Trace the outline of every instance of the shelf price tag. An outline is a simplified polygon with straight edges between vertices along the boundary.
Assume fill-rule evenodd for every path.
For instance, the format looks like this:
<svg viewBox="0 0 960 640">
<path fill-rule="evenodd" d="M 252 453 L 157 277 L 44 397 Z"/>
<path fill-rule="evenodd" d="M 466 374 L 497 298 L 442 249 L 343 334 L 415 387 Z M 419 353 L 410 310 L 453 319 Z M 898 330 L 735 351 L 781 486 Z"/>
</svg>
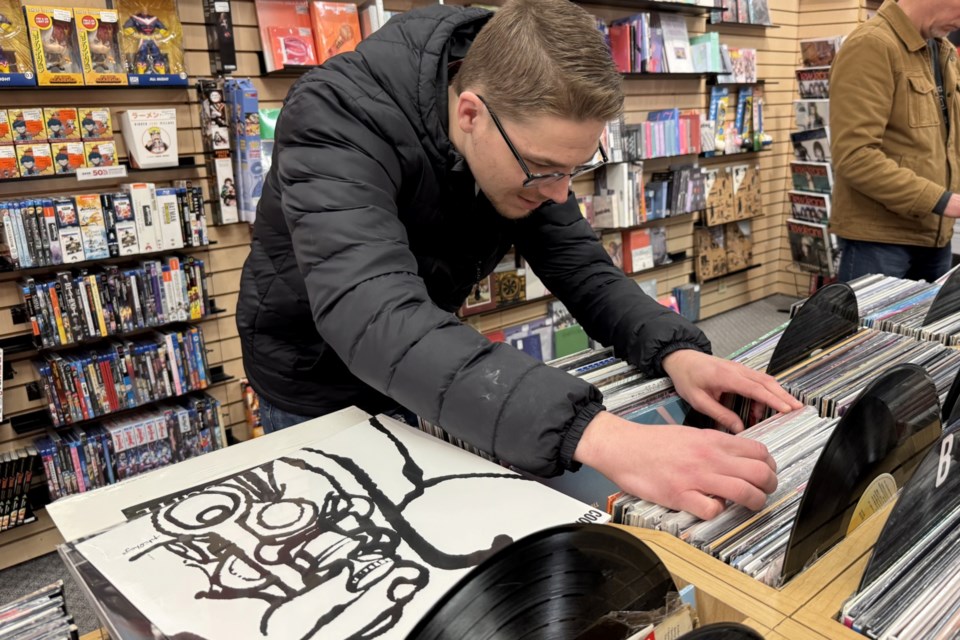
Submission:
<svg viewBox="0 0 960 640">
<path fill-rule="evenodd" d="M 127 165 L 116 165 L 105 167 L 94 167 L 78 168 L 76 174 L 77 181 L 84 181 L 113 178 L 123 178 L 128 176 Z"/>
</svg>

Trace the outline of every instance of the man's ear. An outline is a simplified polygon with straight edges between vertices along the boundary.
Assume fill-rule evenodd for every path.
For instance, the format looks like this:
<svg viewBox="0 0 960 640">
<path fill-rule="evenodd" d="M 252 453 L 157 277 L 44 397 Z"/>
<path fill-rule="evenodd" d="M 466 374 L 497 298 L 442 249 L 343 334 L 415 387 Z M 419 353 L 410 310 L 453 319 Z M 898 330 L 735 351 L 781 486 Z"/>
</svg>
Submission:
<svg viewBox="0 0 960 640">
<path fill-rule="evenodd" d="M 477 94 L 471 91 L 462 91 L 457 98 L 456 118 L 459 128 L 465 133 L 473 133 L 476 128 L 484 107 Z"/>
</svg>

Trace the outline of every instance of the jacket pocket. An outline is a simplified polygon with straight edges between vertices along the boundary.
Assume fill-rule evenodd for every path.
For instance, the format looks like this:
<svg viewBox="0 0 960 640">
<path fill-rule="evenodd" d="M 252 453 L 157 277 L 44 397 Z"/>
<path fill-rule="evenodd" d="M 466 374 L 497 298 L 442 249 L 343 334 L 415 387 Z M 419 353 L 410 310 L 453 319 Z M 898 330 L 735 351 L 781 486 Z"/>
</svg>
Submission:
<svg viewBox="0 0 960 640">
<path fill-rule="evenodd" d="M 907 98 L 908 102 L 909 125 L 914 128 L 921 127 L 936 126 L 940 124 L 940 110 L 934 84 L 923 76 L 912 76 L 908 77 L 910 88 Z"/>
</svg>

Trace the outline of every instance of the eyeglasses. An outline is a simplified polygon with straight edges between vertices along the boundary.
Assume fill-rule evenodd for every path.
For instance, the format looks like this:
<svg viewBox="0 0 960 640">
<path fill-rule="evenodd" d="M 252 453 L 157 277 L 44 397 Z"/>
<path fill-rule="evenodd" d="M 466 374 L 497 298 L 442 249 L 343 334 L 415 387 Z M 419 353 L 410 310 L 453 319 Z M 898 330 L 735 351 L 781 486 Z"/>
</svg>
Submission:
<svg viewBox="0 0 960 640">
<path fill-rule="evenodd" d="M 488 111 L 495 125 L 525 174 L 526 178 L 523 183 L 524 188 L 553 184 L 568 177 L 572 179 L 601 167 L 609 161 L 602 144 L 598 144 L 598 150 L 601 160 L 577 167 L 570 173 L 557 172 L 544 174 L 535 174 L 530 172 L 527 165 L 506 133 L 499 119 L 482 96 L 477 95 Z"/>
</svg>

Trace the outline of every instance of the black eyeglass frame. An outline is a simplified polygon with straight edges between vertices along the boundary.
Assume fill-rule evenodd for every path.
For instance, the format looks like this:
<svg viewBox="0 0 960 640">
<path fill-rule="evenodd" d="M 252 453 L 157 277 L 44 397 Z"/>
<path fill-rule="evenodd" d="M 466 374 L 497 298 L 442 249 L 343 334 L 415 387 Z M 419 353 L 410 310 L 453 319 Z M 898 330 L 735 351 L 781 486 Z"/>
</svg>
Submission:
<svg viewBox="0 0 960 640">
<path fill-rule="evenodd" d="M 557 172 L 544 174 L 531 173 L 527 165 L 508 136 L 499 119 L 483 97 L 477 94 L 477 96 L 487 109 L 495 125 L 526 176 L 523 184 L 523 188 L 552 184 L 567 177 L 572 180 L 579 176 L 599 168 L 609 162 L 608 157 L 601 143 L 598 143 L 598 149 L 602 161 L 587 165 L 582 165 L 570 173 Z"/>
</svg>

